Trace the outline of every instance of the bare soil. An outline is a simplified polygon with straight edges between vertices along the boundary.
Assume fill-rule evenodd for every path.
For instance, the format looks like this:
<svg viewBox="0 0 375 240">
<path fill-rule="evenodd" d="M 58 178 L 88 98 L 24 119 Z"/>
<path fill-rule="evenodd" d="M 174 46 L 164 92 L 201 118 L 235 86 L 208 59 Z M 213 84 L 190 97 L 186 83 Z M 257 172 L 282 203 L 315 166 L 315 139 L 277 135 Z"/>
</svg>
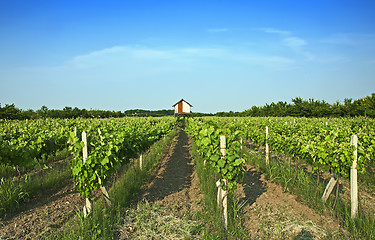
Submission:
<svg viewBox="0 0 375 240">
<path fill-rule="evenodd" d="M 132 201 L 132 208 L 137 208 L 138 203 L 146 203 L 152 205 L 161 206 L 162 210 L 169 220 L 166 224 L 175 225 L 176 223 L 175 218 L 191 220 L 193 214 L 199 211 L 203 211 L 203 196 L 199 191 L 199 180 L 194 167 L 193 160 L 191 157 L 191 140 L 187 133 L 180 128 L 177 135 L 172 141 L 168 153 L 164 155 L 158 166 L 154 171 L 149 182 L 142 186 L 138 194 Z M 124 226 L 121 226 L 119 239 L 147 239 L 150 237 L 149 233 L 143 233 L 136 229 L 132 220 L 124 221 Z M 153 235 L 151 239 L 183 239 L 182 235 L 178 237 L 173 235 L 161 236 Z M 130 216 L 125 216 L 126 220 Z"/>
<path fill-rule="evenodd" d="M 54 231 L 62 227 L 66 221 L 75 215 L 75 210 L 77 207 L 81 208 L 84 203 L 84 199 L 78 195 L 77 191 L 73 191 L 73 184 L 71 183 L 51 194 L 51 190 L 45 193 L 41 193 L 37 196 L 36 196 L 23 206 L 23 211 L 5 216 L 0 221 L 0 239 L 38 239 L 44 234 L 48 232 Z"/>
<path fill-rule="evenodd" d="M 274 183 L 267 181 L 264 175 L 257 171 L 252 166 L 247 166 L 248 170 L 245 174 L 244 181 L 236 191 L 235 198 L 238 199 L 239 216 L 243 219 L 242 225 L 249 233 L 249 239 L 321 239 L 330 234 L 339 238 L 349 235 L 340 227 L 338 220 L 328 217 L 322 216 L 302 203 L 298 201 L 297 197 L 291 194 L 283 192 L 282 187 Z M 192 213 L 199 211 L 204 211 L 203 201 L 203 197 L 199 192 L 199 181 L 191 157 L 191 139 L 184 131 L 180 131 L 177 137 L 173 141 L 170 151 L 161 162 L 158 168 L 154 172 L 151 181 L 143 186 L 137 198 L 134 199 L 133 206 L 134 208 L 138 202 L 146 201 L 151 204 L 157 204 L 167 209 L 169 213 L 179 217 L 186 217 L 190 218 Z M 123 227 L 121 239 L 130 239 L 135 236 L 140 239 L 136 229 L 128 226 L 127 228 Z"/>
<path fill-rule="evenodd" d="M 150 203 L 155 203 L 174 211 L 177 215 L 181 216 L 190 211 L 196 211 L 201 208 L 200 203 L 203 196 L 199 191 L 199 180 L 195 170 L 193 160 L 191 156 L 191 139 L 185 131 L 179 130 L 177 136 L 173 139 L 171 147 L 160 163 L 157 169 L 153 172 L 152 180 L 141 188 L 137 198 L 134 199 L 133 203 L 146 200 Z"/>
<path fill-rule="evenodd" d="M 267 180 L 264 175 L 259 172 L 251 166 L 247 164 L 247 171 L 244 177 L 244 182 L 240 185 L 235 194 L 240 200 L 240 205 L 242 204 L 243 225 L 248 231 L 251 239 L 321 239 L 327 237 L 327 233 L 340 238 L 344 237 L 347 238 L 348 234 L 340 226 L 339 222 L 333 218 L 320 215 L 299 201 L 296 196 L 283 191 L 281 186 Z"/>
<path fill-rule="evenodd" d="M 372 214 L 375 210 L 375 189 L 370 186 L 370 187 L 365 184 L 361 178 L 360 173 L 357 174 L 359 175 L 358 182 L 358 191 L 359 211 L 363 211 L 367 214 Z M 339 193 L 340 197 L 344 199 L 350 205 L 351 194 L 350 196 L 351 189 L 350 184 L 350 179 L 341 177 L 338 179 L 339 187 Z M 317 180 L 317 174 L 312 173 L 312 166 L 307 164 L 303 160 L 299 160 L 298 167 L 304 169 L 305 172 Z M 332 174 L 328 172 L 321 172 L 319 182 L 326 187 L 332 175 Z M 281 161 L 290 161 L 289 157 L 282 154 L 271 152 L 269 157 L 274 157 Z M 248 147 L 253 150 L 258 149 L 265 154 L 265 150 L 263 146 L 258 146 L 250 142 L 246 142 Z M 367 171 L 373 176 L 375 172 L 375 169 L 370 166 L 367 166 Z M 337 184 L 336 184 L 330 196 L 335 195 Z M 292 166 L 295 166 L 295 160 L 293 159 L 291 163 Z M 372 215 L 375 216 L 375 214 Z"/>
<path fill-rule="evenodd" d="M 249 232 L 249 239 L 320 239 L 325 238 L 327 234 L 331 234 L 339 239 L 349 235 L 341 229 L 338 221 L 332 218 L 321 216 L 298 200 L 296 196 L 283 192 L 282 187 L 269 181 L 251 166 L 247 166 L 244 181 L 236 191 L 235 196 L 238 200 L 239 215 L 243 220 L 242 226 Z M 179 218 L 191 219 L 195 213 L 204 211 L 203 196 L 199 190 L 199 180 L 197 176 L 191 155 L 191 139 L 186 132 L 181 129 L 173 140 L 168 152 L 162 159 L 158 167 L 154 171 L 150 181 L 141 188 L 139 193 L 132 203 L 134 209 L 138 203 L 146 201 L 151 204 L 158 204 L 168 213 Z M 67 220 L 75 215 L 75 209 L 83 206 L 84 202 L 83 198 L 78 196 L 78 193 L 72 190 L 72 183 L 52 194 L 42 194 L 34 198 L 25 206 L 25 210 L 19 213 L 3 217 L 0 221 L 0 239 L 37 239 L 45 233 L 61 228 Z M 124 225 L 118 237 L 122 239 L 131 239 L 138 230 Z"/>
</svg>

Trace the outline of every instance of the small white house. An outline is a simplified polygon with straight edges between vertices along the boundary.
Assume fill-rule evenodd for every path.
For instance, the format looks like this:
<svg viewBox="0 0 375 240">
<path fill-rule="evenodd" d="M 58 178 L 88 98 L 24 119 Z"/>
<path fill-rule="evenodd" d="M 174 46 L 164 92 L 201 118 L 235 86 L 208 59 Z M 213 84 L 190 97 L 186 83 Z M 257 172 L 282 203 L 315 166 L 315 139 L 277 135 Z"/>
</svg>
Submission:
<svg viewBox="0 0 375 240">
<path fill-rule="evenodd" d="M 193 106 L 187 102 L 183 99 L 180 100 L 180 101 L 173 105 L 175 111 L 174 112 L 175 115 L 182 115 L 186 114 L 189 115 L 191 114 L 190 109 Z"/>
</svg>

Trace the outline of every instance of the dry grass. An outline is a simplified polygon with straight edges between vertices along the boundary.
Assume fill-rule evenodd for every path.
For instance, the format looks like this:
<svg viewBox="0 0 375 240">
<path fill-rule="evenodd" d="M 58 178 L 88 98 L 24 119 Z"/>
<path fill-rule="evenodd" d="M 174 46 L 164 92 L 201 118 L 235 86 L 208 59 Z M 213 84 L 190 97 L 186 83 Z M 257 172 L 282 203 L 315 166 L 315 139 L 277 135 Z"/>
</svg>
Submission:
<svg viewBox="0 0 375 240">
<path fill-rule="evenodd" d="M 179 218 L 165 208 L 162 207 L 156 203 L 152 204 L 146 201 L 138 203 L 137 208 L 132 208 L 127 210 L 125 215 L 123 224 L 119 229 L 120 235 L 120 239 L 155 239 L 153 240 L 162 239 L 201 239 L 203 226 L 199 221 L 196 221 Z"/>
<path fill-rule="evenodd" d="M 325 229 L 320 228 L 317 224 L 310 220 L 305 221 L 297 218 L 294 216 L 286 213 L 283 208 L 275 208 L 269 205 L 265 206 L 255 207 L 252 210 L 258 213 L 261 220 L 259 224 L 260 226 L 260 231 L 258 237 L 265 239 L 327 239 L 327 233 Z"/>
</svg>

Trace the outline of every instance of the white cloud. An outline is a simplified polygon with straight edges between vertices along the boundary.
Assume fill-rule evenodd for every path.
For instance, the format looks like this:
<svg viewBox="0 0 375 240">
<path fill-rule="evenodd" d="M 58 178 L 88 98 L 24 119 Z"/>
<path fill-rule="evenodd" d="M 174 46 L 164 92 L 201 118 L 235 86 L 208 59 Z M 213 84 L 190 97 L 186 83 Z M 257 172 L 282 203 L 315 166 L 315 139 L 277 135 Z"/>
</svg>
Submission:
<svg viewBox="0 0 375 240">
<path fill-rule="evenodd" d="M 326 38 L 321 39 L 320 42 L 340 46 L 340 45 L 345 46 L 354 46 L 363 48 L 364 47 L 369 48 L 373 48 L 375 45 L 375 34 L 373 33 L 365 34 L 345 33 L 339 33 L 337 34 L 333 34 L 330 36 Z"/>
<path fill-rule="evenodd" d="M 294 61 L 285 57 L 270 55 L 264 55 L 250 51 L 236 51 L 229 48 L 207 48 L 193 47 L 171 48 L 151 48 L 143 46 L 116 46 L 96 51 L 83 55 L 77 56 L 59 67 L 65 69 L 87 70 L 91 69 L 95 71 L 102 69 L 108 71 L 123 71 L 127 70 L 137 75 L 151 74 L 155 73 L 177 71 L 189 71 L 197 68 L 201 68 L 205 65 L 214 64 L 219 61 L 230 63 L 234 61 L 257 66 L 261 65 L 265 67 L 279 69 L 294 63 Z M 294 43 L 296 48 L 298 43 Z M 135 72 L 140 70 L 140 74 Z"/>
<path fill-rule="evenodd" d="M 293 33 L 289 31 L 282 30 L 271 28 L 259 28 L 260 31 L 271 34 L 275 34 L 281 37 L 281 43 L 285 46 L 292 50 L 294 52 L 298 54 L 303 56 L 306 60 L 313 60 L 316 58 L 310 52 L 305 49 L 307 45 L 307 41 L 299 37 L 293 36 Z"/>
<path fill-rule="evenodd" d="M 341 45 L 356 45 L 357 43 L 357 41 L 352 38 L 354 37 L 352 37 L 347 34 L 333 34 L 333 35 L 327 38 L 321 40 L 321 42 L 330 44 Z"/>
<path fill-rule="evenodd" d="M 259 28 L 257 29 L 266 33 L 277 34 L 283 36 L 287 36 L 291 35 L 291 32 L 283 30 L 276 29 L 272 28 Z"/>
<path fill-rule="evenodd" d="M 302 55 L 308 60 L 314 60 L 315 58 L 312 54 L 304 49 L 304 48 L 307 44 L 307 42 L 303 39 L 296 37 L 288 37 L 283 39 L 284 44 L 295 52 Z"/>
<path fill-rule="evenodd" d="M 176 50 L 176 52 L 180 52 L 181 54 L 185 54 L 189 56 L 194 56 L 196 57 L 201 56 L 214 57 L 218 57 L 222 56 L 226 52 L 224 49 L 216 48 L 197 48 L 192 47 L 188 48 L 183 48 Z"/>
<path fill-rule="evenodd" d="M 287 46 L 294 50 L 299 51 L 307 44 L 306 41 L 300 38 L 294 37 L 286 37 L 288 38 L 284 38 L 283 41 L 285 44 Z"/>
<path fill-rule="evenodd" d="M 249 65 L 253 65 L 260 66 L 275 70 L 288 70 L 292 68 L 296 62 L 292 59 L 278 56 L 266 56 L 252 55 L 254 56 L 249 56 L 243 57 L 243 60 L 249 64 Z"/>
<path fill-rule="evenodd" d="M 206 30 L 211 33 L 215 33 L 226 32 L 230 30 L 227 28 L 213 28 Z"/>
</svg>

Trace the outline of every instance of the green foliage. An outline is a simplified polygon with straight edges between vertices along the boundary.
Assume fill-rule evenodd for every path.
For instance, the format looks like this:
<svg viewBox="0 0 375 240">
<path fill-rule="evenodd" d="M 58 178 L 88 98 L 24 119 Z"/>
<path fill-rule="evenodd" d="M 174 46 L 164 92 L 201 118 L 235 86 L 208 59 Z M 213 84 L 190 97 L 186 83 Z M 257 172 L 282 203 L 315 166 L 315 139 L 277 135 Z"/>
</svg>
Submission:
<svg viewBox="0 0 375 240">
<path fill-rule="evenodd" d="M 342 227 L 343 227 L 350 231 L 351 236 L 350 237 L 345 233 L 337 233 L 333 232 L 334 237 L 331 239 L 374 239 L 375 235 L 375 220 L 373 212 L 365 212 L 365 210 L 360 207 L 358 215 L 354 221 L 351 217 L 351 204 L 339 196 L 335 205 L 335 200 L 336 202 L 334 194 L 331 194 L 326 203 L 322 203 L 321 199 L 327 183 L 326 181 L 321 181 L 317 187 L 316 177 L 308 173 L 302 168 L 298 169 L 295 183 L 291 185 L 290 182 L 293 177 L 294 179 L 294 166 L 290 166 L 287 162 L 275 160 L 277 158 L 271 158 L 268 166 L 264 160 L 264 155 L 260 154 L 260 152 L 250 152 L 245 148 L 245 155 L 246 161 L 254 166 L 272 181 L 282 185 L 284 189 L 299 196 L 297 197 L 310 207 L 315 209 L 319 213 L 324 214 L 324 213 L 335 216 L 341 223 Z M 331 209 L 334 204 L 334 209 Z"/>
<path fill-rule="evenodd" d="M 20 202 L 29 194 L 23 190 L 23 184 L 17 184 L 13 181 L 5 181 L 4 178 L 1 178 L 0 183 L 0 213 L 6 212 L 10 210 L 18 208 Z"/>
<path fill-rule="evenodd" d="M 0 120 L 0 163 L 5 166 L 11 166 L 17 169 L 44 167 L 44 160 L 46 155 L 52 155 L 68 146 L 73 157 L 72 164 L 72 171 L 75 182 L 75 186 L 85 197 L 89 197 L 92 190 L 98 188 L 106 183 L 108 177 L 121 166 L 129 161 L 129 159 L 137 156 L 140 152 L 144 151 L 153 143 L 172 129 L 176 120 L 175 118 L 126 118 L 116 119 L 112 118 L 106 119 L 72 119 L 66 120 L 50 119 L 29 120 Z M 88 148 L 89 154 L 85 164 L 83 164 L 82 153 L 83 144 L 80 138 L 74 136 L 74 127 L 77 127 L 78 132 L 87 131 L 89 144 Z"/>
<path fill-rule="evenodd" d="M 80 138 L 75 136 L 75 132 L 70 132 L 68 135 L 69 150 L 73 156 L 72 165 L 72 171 L 75 187 L 84 197 L 91 198 L 93 190 L 105 185 L 110 176 L 120 167 L 129 162 L 129 159 L 137 157 L 139 153 L 149 148 L 152 144 L 170 131 L 174 125 L 176 120 L 175 118 L 124 118 L 120 119 L 84 120 L 76 121 L 78 132 L 82 130 L 87 131 L 88 151 L 88 156 L 85 163 L 83 162 L 82 149 L 84 144 Z"/>
<path fill-rule="evenodd" d="M 208 121 L 204 121 L 207 119 L 199 118 L 197 119 L 188 119 L 188 130 L 187 130 L 194 139 L 200 154 L 212 167 L 214 171 L 222 181 L 222 185 L 224 190 L 234 191 L 237 186 L 237 182 L 242 180 L 245 168 L 244 165 L 244 159 L 239 155 L 241 147 L 241 132 L 226 124 L 220 125 L 212 118 Z M 226 135 L 226 153 L 223 157 L 220 149 L 220 135 Z M 227 183 L 223 182 L 227 179 Z"/>
<path fill-rule="evenodd" d="M 237 179 L 237 176 L 241 176 L 242 157 L 239 154 L 241 134 L 245 140 L 245 138 L 258 145 L 265 146 L 266 140 L 266 135 L 265 130 L 268 126 L 269 132 L 267 141 L 273 151 L 287 155 L 297 159 L 302 159 L 313 166 L 313 173 L 321 170 L 345 177 L 349 177 L 350 167 L 352 166 L 354 157 L 354 146 L 350 146 L 350 139 L 353 134 L 358 135 L 358 151 L 357 170 L 361 173 L 365 172 L 365 165 L 375 166 L 375 121 L 370 118 L 363 117 L 340 119 L 329 119 L 293 118 L 289 117 L 281 118 L 248 117 L 244 118 L 235 117 L 229 118 L 206 117 L 207 118 L 188 119 L 188 131 L 195 140 L 201 155 L 212 165 L 215 172 L 222 178 L 226 178 L 231 181 Z M 223 158 L 221 157 L 219 135 L 227 135 L 227 155 Z M 228 184 L 228 188 L 235 188 L 236 181 Z"/>
<path fill-rule="evenodd" d="M 18 168 L 42 167 L 43 163 L 42 160 L 44 156 L 54 154 L 58 151 L 67 147 L 67 138 L 65 133 L 68 131 L 69 127 L 66 121 L 61 120 L 42 119 L 38 120 L 14 120 L 10 121 L 6 120 L 0 120 L 0 163 Z"/>
<path fill-rule="evenodd" d="M 215 179 L 212 173 L 213 169 L 210 164 L 205 165 L 202 156 L 199 152 L 201 152 L 199 147 L 193 141 L 192 146 L 192 156 L 194 160 L 198 177 L 199 177 L 200 189 L 204 196 L 204 211 L 202 211 L 201 216 L 199 212 L 197 217 L 205 222 L 204 235 L 203 239 L 248 239 L 249 237 L 248 233 L 242 226 L 243 220 L 241 214 L 241 208 L 244 206 L 235 200 L 232 202 L 233 194 L 229 194 L 228 199 L 228 229 L 225 229 L 222 223 L 222 218 L 220 209 L 218 208 L 217 199 L 217 191 L 215 185 Z"/>
<path fill-rule="evenodd" d="M 93 203 L 93 212 L 84 220 L 82 210 L 77 208 L 76 217 L 69 219 L 62 231 L 55 231 L 46 233 L 41 239 L 111 239 L 116 238 L 121 230 L 120 226 L 124 224 L 124 217 L 128 212 L 128 208 L 131 200 L 138 192 L 141 185 L 148 182 L 154 168 L 160 161 L 166 148 L 171 144 L 171 140 L 176 136 L 176 128 L 173 128 L 169 133 L 151 146 L 143 156 L 143 166 L 142 170 L 134 165 L 131 167 L 124 167 L 118 170 L 119 175 L 115 177 L 112 188 L 110 187 L 107 188 L 113 202 L 111 207 L 106 206 L 101 198 Z M 129 164 L 135 164 L 133 161 Z"/>
<path fill-rule="evenodd" d="M 280 101 L 276 103 L 267 104 L 263 106 L 253 106 L 249 109 L 242 112 L 218 112 L 215 116 L 226 117 L 242 116 L 261 117 L 284 117 L 288 116 L 299 117 L 346 117 L 365 116 L 373 118 L 375 117 L 375 92 L 370 95 L 353 101 L 352 99 L 344 98 L 344 103 L 336 102 L 331 104 L 323 100 L 316 100 L 312 98 L 305 100 L 300 97 L 298 97 L 291 99 L 292 103 Z"/>
<path fill-rule="evenodd" d="M 313 166 L 313 172 L 317 172 L 318 169 L 340 175 L 347 178 L 354 159 L 354 146 L 350 146 L 350 139 L 353 134 L 358 134 L 358 155 L 357 168 L 360 173 L 365 172 L 365 166 L 373 164 L 373 160 L 375 157 L 375 141 L 371 140 L 375 137 L 374 129 L 375 123 L 373 119 L 361 117 L 349 119 L 322 119 L 292 118 L 288 117 L 286 118 L 241 118 L 241 125 L 234 118 L 225 120 L 228 121 L 237 122 L 238 128 L 243 130 L 246 138 L 255 143 L 264 146 L 266 141 L 265 132 L 266 125 L 269 129 L 268 143 L 273 151 L 285 154 L 294 158 L 304 159 L 305 161 Z"/>
<path fill-rule="evenodd" d="M 67 181 L 71 179 L 70 169 L 69 164 L 65 163 L 60 166 L 57 166 L 53 168 L 45 169 L 31 176 L 27 175 L 24 177 L 1 178 L 0 187 L 0 213 L 5 212 L 15 212 L 20 207 L 22 202 L 34 196 L 38 193 L 47 191 L 52 188 L 57 188 L 66 185 Z"/>
<path fill-rule="evenodd" d="M 7 104 L 3 107 L 2 108 L 0 103 L 0 119 L 22 119 L 22 110 L 16 108 L 14 104 Z"/>
<path fill-rule="evenodd" d="M 135 117 L 153 117 L 174 116 L 174 110 L 141 110 L 143 109 L 128 110 L 123 112 L 119 111 L 102 110 L 92 109 L 88 110 L 75 107 L 74 108 L 67 106 L 61 110 L 57 109 L 50 109 L 44 105 L 39 109 L 35 111 L 31 109 L 26 110 L 22 110 L 18 108 L 13 104 L 6 104 L 3 108 L 0 103 L 0 119 L 6 119 L 10 120 L 19 119 L 19 120 L 26 119 L 49 118 L 71 119 L 72 118 L 110 118 L 112 117 L 117 118 L 130 116 Z"/>
</svg>

